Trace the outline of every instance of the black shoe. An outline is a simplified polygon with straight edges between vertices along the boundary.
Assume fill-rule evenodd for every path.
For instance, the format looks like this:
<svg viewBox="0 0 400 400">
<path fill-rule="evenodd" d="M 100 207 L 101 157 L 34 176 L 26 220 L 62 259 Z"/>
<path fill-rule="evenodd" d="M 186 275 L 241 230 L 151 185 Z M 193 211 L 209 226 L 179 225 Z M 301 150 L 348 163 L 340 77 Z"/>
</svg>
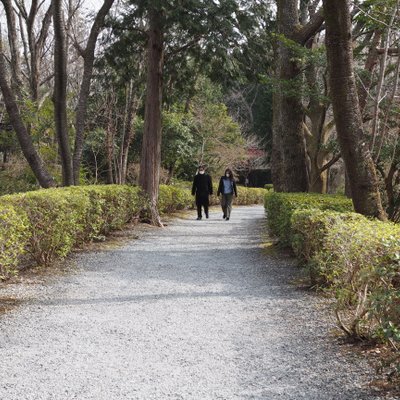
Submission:
<svg viewBox="0 0 400 400">
<path fill-rule="evenodd" d="M 207 220 L 209 218 L 209 214 L 207 212 L 206 216 Z"/>
<path fill-rule="evenodd" d="M 201 220 L 203 218 L 201 217 L 197 217 L 196 221 L 197 220 Z"/>
<path fill-rule="evenodd" d="M 227 221 L 231 218 L 228 217 L 226 217 L 226 221 Z"/>
<path fill-rule="evenodd" d="M 223 219 L 227 218 L 226 217 L 225 213 L 224 215 L 223 213 Z"/>
</svg>

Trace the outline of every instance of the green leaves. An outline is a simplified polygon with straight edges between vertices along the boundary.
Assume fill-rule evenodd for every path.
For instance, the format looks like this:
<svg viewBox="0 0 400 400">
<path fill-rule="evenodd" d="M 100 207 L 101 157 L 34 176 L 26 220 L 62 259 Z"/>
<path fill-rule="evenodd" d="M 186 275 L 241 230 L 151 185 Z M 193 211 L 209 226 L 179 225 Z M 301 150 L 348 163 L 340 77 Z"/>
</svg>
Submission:
<svg viewBox="0 0 400 400">
<path fill-rule="evenodd" d="M 25 253 L 25 249 L 27 241 L 28 221 L 25 215 L 16 211 L 12 205 L 0 205 L 0 281 L 16 273 L 16 269 L 21 256 Z"/>
<path fill-rule="evenodd" d="M 323 285 L 325 291 L 336 297 L 335 311 L 339 326 L 349 335 L 360 338 L 373 338 L 382 341 L 400 341 L 400 226 L 393 223 L 367 219 L 361 215 L 351 212 L 351 203 L 343 197 L 336 196 L 301 194 L 267 193 L 265 200 L 269 226 L 285 245 L 290 245 L 296 254 L 309 270 L 312 285 Z"/>
</svg>

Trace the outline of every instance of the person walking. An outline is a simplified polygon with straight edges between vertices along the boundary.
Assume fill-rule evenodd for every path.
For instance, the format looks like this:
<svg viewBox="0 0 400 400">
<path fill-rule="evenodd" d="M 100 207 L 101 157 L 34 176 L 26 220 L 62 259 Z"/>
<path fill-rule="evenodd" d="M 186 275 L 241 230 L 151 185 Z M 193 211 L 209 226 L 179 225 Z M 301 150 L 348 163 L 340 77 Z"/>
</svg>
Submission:
<svg viewBox="0 0 400 400">
<path fill-rule="evenodd" d="M 192 195 L 195 195 L 195 199 L 197 208 L 197 220 L 202 220 L 202 208 L 203 206 L 206 218 L 209 218 L 209 195 L 213 195 L 212 181 L 211 177 L 205 172 L 205 165 L 200 165 L 198 169 L 198 173 L 194 177 L 192 188 Z"/>
<path fill-rule="evenodd" d="M 234 180 L 232 171 L 228 168 L 227 168 L 224 175 L 220 179 L 217 194 L 218 197 L 221 193 L 221 205 L 223 213 L 223 218 L 228 221 L 230 218 L 232 207 L 232 203 L 233 195 L 237 196 L 237 191 L 236 184 Z"/>
</svg>

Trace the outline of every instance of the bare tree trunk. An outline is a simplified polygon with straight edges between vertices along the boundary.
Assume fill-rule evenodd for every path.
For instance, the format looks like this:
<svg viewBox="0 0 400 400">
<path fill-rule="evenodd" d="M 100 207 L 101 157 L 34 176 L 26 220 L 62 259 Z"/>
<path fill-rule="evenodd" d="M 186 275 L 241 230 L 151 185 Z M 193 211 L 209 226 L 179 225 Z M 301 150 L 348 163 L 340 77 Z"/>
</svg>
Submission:
<svg viewBox="0 0 400 400">
<path fill-rule="evenodd" d="M 382 100 L 381 95 L 382 90 L 384 82 L 387 62 L 389 45 L 390 45 L 390 37 L 392 26 L 398 11 L 398 6 L 399 2 L 398 0 L 395 7 L 388 26 L 384 41 L 384 52 L 380 60 L 380 68 L 376 94 L 374 105 L 374 108 L 372 124 L 372 135 L 371 152 L 374 153 L 375 144 L 377 135 L 379 130 L 379 118 L 380 104 Z"/>
<path fill-rule="evenodd" d="M 309 185 L 309 191 L 317 193 L 327 193 L 328 187 L 328 168 L 321 171 L 323 167 L 327 162 L 328 153 L 323 148 L 327 141 L 332 130 L 329 124 L 325 124 L 327 111 L 329 105 L 322 101 L 315 95 L 311 95 L 308 107 L 309 128 L 306 126 L 307 135 L 306 136 L 307 151 L 310 161 L 309 176 L 310 180 Z M 321 78 L 318 73 L 316 65 L 310 64 L 305 73 L 308 87 L 312 89 Z M 327 86 L 325 76 L 323 76 L 324 86 L 325 87 L 323 95 L 327 97 Z M 312 42 L 309 47 L 313 47 Z"/>
<path fill-rule="evenodd" d="M 271 169 L 272 180 L 275 192 L 281 192 L 285 191 L 284 178 L 283 168 L 282 151 L 282 130 L 281 113 L 280 115 L 281 107 L 281 98 L 282 96 L 280 88 L 279 88 L 273 92 L 273 129 L 272 146 Z"/>
<path fill-rule="evenodd" d="M 149 12 L 149 26 L 147 52 L 147 84 L 144 125 L 143 140 L 140 168 L 139 184 L 147 194 L 150 202 L 151 215 L 153 225 L 162 226 L 157 207 L 159 187 L 159 181 L 161 158 L 161 123 L 162 101 L 162 85 L 164 53 L 163 17 L 160 11 L 152 8 Z"/>
<path fill-rule="evenodd" d="M 38 99 L 39 75 L 39 65 L 38 54 L 36 46 L 36 42 L 34 28 L 36 18 L 38 11 L 38 0 L 32 0 L 30 7 L 29 12 L 27 10 L 24 2 L 16 2 L 16 6 L 17 6 L 26 24 L 27 37 L 28 43 L 29 53 L 29 59 L 30 75 L 29 75 L 31 95 L 31 98 L 35 103 Z M 21 30 L 23 29 L 21 25 Z"/>
<path fill-rule="evenodd" d="M 392 90 L 387 106 L 384 119 L 382 133 L 381 131 L 381 136 L 378 148 L 375 159 L 376 164 L 380 157 L 381 151 L 387 135 L 389 131 L 389 117 L 391 113 L 394 100 L 398 89 L 400 77 L 400 56 L 398 56 L 395 72 L 395 80 L 393 85 Z M 399 46 L 399 55 L 400 53 L 400 44 Z"/>
<path fill-rule="evenodd" d="M 341 153 L 345 163 L 349 179 L 355 211 L 368 216 L 376 217 L 382 220 L 387 219 L 382 207 L 375 167 L 372 158 L 362 127 L 362 120 L 355 81 L 353 65 L 352 37 L 351 32 L 352 28 L 349 5 L 349 0 L 323 0 L 326 25 L 326 43 L 330 86 L 333 109 Z"/>
<path fill-rule="evenodd" d="M 382 32 L 376 29 L 373 36 L 368 54 L 365 64 L 364 70 L 364 74 L 360 78 L 360 83 L 358 89 L 358 93 L 360 109 L 362 114 L 363 114 L 367 101 L 372 82 L 373 73 L 375 69 L 377 62 L 379 58 L 379 54 L 377 48 L 381 40 Z"/>
<path fill-rule="evenodd" d="M 114 182 L 113 171 L 114 167 L 113 163 L 114 159 L 114 130 L 115 132 L 113 116 L 112 114 L 113 110 L 110 105 L 109 110 L 108 121 L 106 135 L 106 153 L 107 175 L 107 184 L 113 184 Z"/>
<path fill-rule="evenodd" d="M 17 40 L 17 32 L 15 16 L 15 12 L 13 8 L 12 4 L 10 0 L 0 0 L 3 4 L 5 10 L 7 22 L 8 38 L 10 48 L 11 58 L 11 63 L 12 83 L 11 87 L 17 98 L 22 98 L 21 91 L 23 85 L 21 75 L 21 70 L 20 55 Z"/>
<path fill-rule="evenodd" d="M 40 185 L 45 188 L 57 186 L 54 180 L 48 172 L 45 167 L 42 160 L 36 150 L 31 137 L 28 132 L 22 120 L 14 94 L 8 84 L 6 77 L 6 70 L 4 56 L 0 39 L 0 85 L 9 118 L 14 130 L 15 130 L 17 137 L 23 153 L 32 170 Z"/>
<path fill-rule="evenodd" d="M 165 183 L 168 185 L 171 184 L 174 174 L 175 170 L 175 164 L 171 164 L 168 168 L 168 174 L 167 179 Z"/>
<path fill-rule="evenodd" d="M 20 16 L 20 22 L 21 36 L 24 43 L 25 55 L 26 62 L 28 66 L 31 98 L 37 104 L 39 100 L 40 74 L 40 61 L 43 51 L 44 46 L 48 33 L 51 22 L 53 10 L 53 6 L 52 2 L 43 17 L 41 29 L 38 35 L 35 34 L 35 24 L 38 13 L 43 3 L 37 0 L 33 0 L 28 13 L 23 2 L 16 1 L 15 3 L 19 10 Z M 27 37 L 27 42 L 26 44 L 24 33 L 24 28 L 22 24 L 22 19 L 25 20 Z"/>
<path fill-rule="evenodd" d="M 62 0 L 53 0 L 53 15 L 55 40 L 54 51 L 54 69 L 55 73 L 54 80 L 54 93 L 53 97 L 55 118 L 56 132 L 58 141 L 62 167 L 63 185 L 68 186 L 73 185 L 72 162 L 68 133 L 67 112 L 67 60 L 65 41 L 65 30 L 62 6 Z"/>
<path fill-rule="evenodd" d="M 134 131 L 133 122 L 136 115 L 137 110 L 139 101 L 136 94 L 134 93 L 134 89 L 130 81 L 129 94 L 128 99 L 127 112 L 124 135 L 121 147 L 120 173 L 120 183 L 124 185 L 126 181 L 129 149 L 134 136 Z"/>
<path fill-rule="evenodd" d="M 79 185 L 79 177 L 84 141 L 84 131 L 87 109 L 87 103 L 89 95 L 95 56 L 95 49 L 98 36 L 104 24 L 104 20 L 113 4 L 114 0 L 104 0 L 104 2 L 97 14 L 91 29 L 88 41 L 85 49 L 80 49 L 80 53 L 84 59 L 84 67 L 79 96 L 75 116 L 75 144 L 73 158 L 73 166 L 74 184 Z"/>
</svg>

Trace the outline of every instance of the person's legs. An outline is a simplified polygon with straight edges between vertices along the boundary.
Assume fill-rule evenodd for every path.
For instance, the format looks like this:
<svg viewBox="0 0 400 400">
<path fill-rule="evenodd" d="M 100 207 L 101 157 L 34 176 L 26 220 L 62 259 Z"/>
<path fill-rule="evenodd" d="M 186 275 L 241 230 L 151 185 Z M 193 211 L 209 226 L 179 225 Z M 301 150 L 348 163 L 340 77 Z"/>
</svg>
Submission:
<svg viewBox="0 0 400 400">
<path fill-rule="evenodd" d="M 202 217 L 202 204 L 200 196 L 196 196 L 197 215 L 198 215 L 197 219 L 200 220 Z"/>
<path fill-rule="evenodd" d="M 226 197 L 226 219 L 229 220 L 231 214 L 232 206 L 233 194 L 227 194 Z"/>
<path fill-rule="evenodd" d="M 204 210 L 206 218 L 209 218 L 209 205 L 207 200 L 204 204 Z"/>
<path fill-rule="evenodd" d="M 225 196 L 227 195 L 221 194 L 221 206 L 223 213 L 223 218 L 226 218 L 226 198 Z"/>
</svg>

